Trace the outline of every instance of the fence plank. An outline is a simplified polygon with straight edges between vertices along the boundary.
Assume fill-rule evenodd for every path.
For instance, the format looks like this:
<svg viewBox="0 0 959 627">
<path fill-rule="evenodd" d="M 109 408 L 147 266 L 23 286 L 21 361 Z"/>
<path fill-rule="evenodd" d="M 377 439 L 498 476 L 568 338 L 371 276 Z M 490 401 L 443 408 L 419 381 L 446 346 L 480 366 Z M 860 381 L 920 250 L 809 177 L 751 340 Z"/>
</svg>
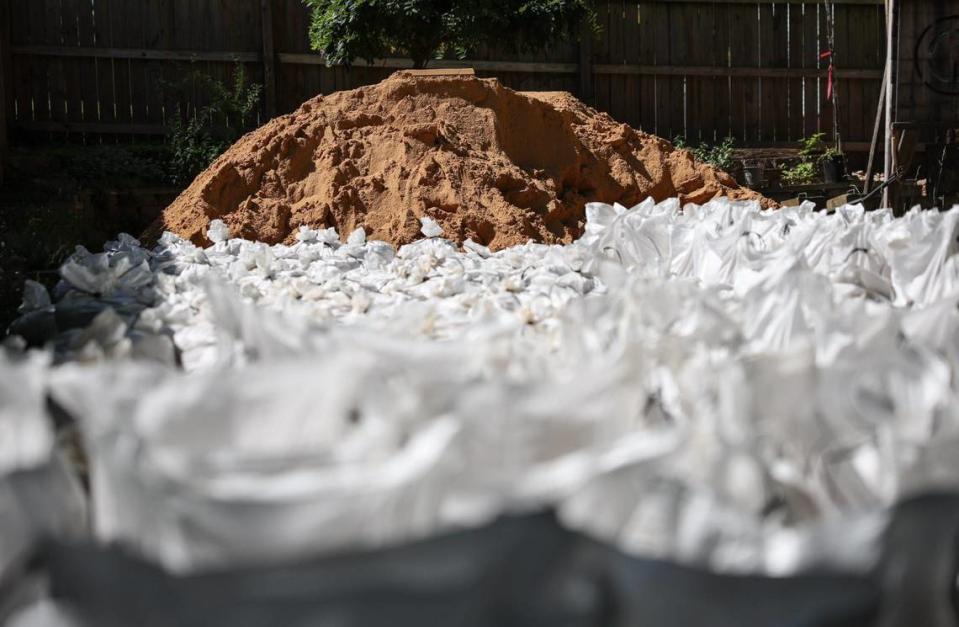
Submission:
<svg viewBox="0 0 959 627">
<path fill-rule="evenodd" d="M 637 63 L 650 66 L 655 65 L 656 42 L 655 37 L 656 27 L 653 10 L 649 2 L 645 1 L 637 3 L 639 24 L 639 46 Z M 656 76 L 644 75 L 639 80 L 639 96 L 641 103 L 640 126 L 644 131 L 656 133 Z"/>
<path fill-rule="evenodd" d="M 834 109 L 832 101 L 827 96 L 828 79 L 820 78 L 819 83 L 820 103 L 819 130 L 825 133 L 827 139 L 832 140 L 834 136 Z M 819 25 L 818 50 L 823 53 L 829 49 L 829 39 L 828 35 L 830 22 L 828 6 L 822 5 L 817 5 Z M 830 63 L 826 60 L 820 62 L 820 67 L 826 68 Z"/>
<path fill-rule="evenodd" d="M 600 65 L 608 65 L 615 66 L 620 65 L 612 56 L 610 50 L 610 39 L 607 35 L 610 31 L 610 2 L 601 0 L 596 5 L 597 20 L 602 30 L 603 34 L 595 51 L 596 68 Z M 610 76 L 597 71 L 594 80 L 595 105 L 599 110 L 609 111 L 610 105 Z"/>
<path fill-rule="evenodd" d="M 11 33 L 10 29 L 12 13 L 9 0 L 0 0 L 0 186 L 5 180 L 5 164 L 8 158 L 9 144 L 9 138 L 8 127 L 13 116 L 13 99 L 12 73 L 10 49 Z"/>
<path fill-rule="evenodd" d="M 272 0 L 260 0 L 263 66 L 263 80 L 265 93 L 266 111 L 266 117 L 271 118 L 277 114 L 277 101 L 275 67 L 275 54 Z"/>
<path fill-rule="evenodd" d="M 816 7 L 811 5 L 803 5 L 803 42 L 802 65 L 804 69 L 812 69 L 818 72 L 819 65 L 818 34 L 818 15 Z M 803 101 L 804 129 L 803 138 L 808 137 L 818 131 L 820 110 L 819 89 L 818 78 L 803 78 Z"/>
<path fill-rule="evenodd" d="M 722 140 L 734 134 L 731 122 L 731 104 L 730 81 L 725 71 L 729 64 L 730 37 L 729 28 L 729 7 L 721 4 L 713 5 L 714 12 L 715 64 L 717 75 L 714 79 L 714 102 L 713 123 L 714 135 L 717 141 Z"/>
<path fill-rule="evenodd" d="M 81 116 L 84 121 L 101 122 L 99 84 L 99 75 L 96 59 L 78 59 L 79 74 L 82 78 L 82 87 L 80 91 L 82 102 Z M 96 39 L 94 17 L 94 4 L 88 0 L 81 0 L 77 9 L 77 46 L 94 47 Z M 100 135 L 85 135 L 82 140 L 88 143 L 99 143 Z"/>
<path fill-rule="evenodd" d="M 670 65 L 678 66 L 689 65 L 689 43 L 684 31 L 685 20 L 689 19 L 689 4 L 671 4 L 666 6 L 668 11 L 669 51 L 669 61 Z M 667 78 L 669 105 L 673 108 L 667 137 L 671 139 L 686 134 L 686 116 L 687 112 L 686 91 L 686 76 Z"/>
<path fill-rule="evenodd" d="M 804 134 L 803 103 L 803 78 L 792 78 L 787 81 L 787 112 L 788 118 L 786 139 L 790 141 L 798 141 Z M 803 46 L 803 23 L 802 6 L 786 4 L 788 31 L 788 55 L 787 64 L 790 69 L 802 68 Z"/>
</svg>

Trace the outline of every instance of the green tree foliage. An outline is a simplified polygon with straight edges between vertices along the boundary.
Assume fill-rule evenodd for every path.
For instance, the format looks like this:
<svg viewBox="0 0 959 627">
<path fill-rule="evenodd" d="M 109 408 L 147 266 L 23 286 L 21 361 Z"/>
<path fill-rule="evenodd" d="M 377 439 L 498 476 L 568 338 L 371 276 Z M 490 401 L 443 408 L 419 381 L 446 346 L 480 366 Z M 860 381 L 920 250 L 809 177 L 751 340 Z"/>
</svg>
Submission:
<svg viewBox="0 0 959 627">
<path fill-rule="evenodd" d="M 312 47 L 323 53 L 331 64 L 349 64 L 356 58 L 368 60 L 391 56 L 404 56 L 413 60 L 415 67 L 424 67 L 430 59 L 450 54 L 463 58 L 477 46 L 484 43 L 524 51 L 536 51 L 563 39 L 578 38 L 581 25 L 586 22 L 596 28 L 589 0 L 304 0 L 312 12 L 310 35 Z"/>
</svg>

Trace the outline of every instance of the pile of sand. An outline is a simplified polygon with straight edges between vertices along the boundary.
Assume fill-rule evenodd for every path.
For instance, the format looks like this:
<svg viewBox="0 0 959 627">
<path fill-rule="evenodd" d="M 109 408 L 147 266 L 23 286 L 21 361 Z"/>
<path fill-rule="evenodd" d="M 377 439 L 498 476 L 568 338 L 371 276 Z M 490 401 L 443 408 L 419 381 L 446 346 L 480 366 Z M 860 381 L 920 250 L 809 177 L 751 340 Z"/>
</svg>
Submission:
<svg viewBox="0 0 959 627">
<path fill-rule="evenodd" d="M 595 201 L 631 206 L 650 196 L 658 200 L 677 196 L 684 202 L 702 203 L 718 195 L 757 200 L 769 207 L 773 202 L 739 186 L 726 172 L 695 162 L 690 153 L 593 110 L 566 92 L 517 93 L 494 80 L 463 76 L 422 77 L 400 71 L 379 84 L 311 99 L 294 113 L 276 119 L 239 140 L 166 209 L 147 234 L 148 240 L 166 229 L 201 244 L 210 219 L 224 219 L 234 236 L 274 243 L 292 241 L 299 226 L 336 227 L 342 236 L 363 225 L 369 237 L 399 245 L 419 238 L 420 216 L 429 215 L 443 226 L 446 237 L 461 242 L 469 238 L 497 249 L 531 240 L 566 244 L 582 235 L 585 203 Z"/>
</svg>

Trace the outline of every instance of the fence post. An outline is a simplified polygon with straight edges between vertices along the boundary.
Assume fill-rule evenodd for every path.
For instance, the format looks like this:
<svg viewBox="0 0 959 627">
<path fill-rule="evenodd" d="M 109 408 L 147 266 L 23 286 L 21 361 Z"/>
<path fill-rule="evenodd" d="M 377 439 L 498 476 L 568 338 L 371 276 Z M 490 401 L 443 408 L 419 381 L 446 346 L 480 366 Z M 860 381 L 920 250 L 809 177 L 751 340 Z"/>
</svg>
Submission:
<svg viewBox="0 0 959 627">
<path fill-rule="evenodd" d="M 260 0 L 261 8 L 262 40 L 263 72 L 265 92 L 267 117 L 271 119 L 277 115 L 277 96 L 275 70 L 275 58 L 272 0 Z"/>
<path fill-rule="evenodd" d="M 594 92 L 593 41 L 594 33 L 588 23 L 582 27 L 579 46 L 579 95 L 581 99 L 588 104 L 592 105 L 594 100 Z"/>
<path fill-rule="evenodd" d="M 9 90 L 12 90 L 11 78 L 12 74 L 10 47 L 11 28 L 10 24 L 11 14 L 11 8 L 9 0 L 0 0 L 0 184 L 4 183 L 5 165 L 8 158 L 8 129 L 9 117 L 13 112 L 8 110 Z"/>
</svg>

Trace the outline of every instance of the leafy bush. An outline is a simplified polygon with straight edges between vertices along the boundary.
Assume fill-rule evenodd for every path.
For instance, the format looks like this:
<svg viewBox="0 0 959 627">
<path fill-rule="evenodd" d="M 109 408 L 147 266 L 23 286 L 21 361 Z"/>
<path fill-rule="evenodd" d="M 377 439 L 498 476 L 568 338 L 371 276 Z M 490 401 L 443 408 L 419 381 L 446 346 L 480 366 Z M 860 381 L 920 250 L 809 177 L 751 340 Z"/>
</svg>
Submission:
<svg viewBox="0 0 959 627">
<path fill-rule="evenodd" d="M 825 133 L 821 132 L 817 132 L 808 138 L 803 139 L 799 143 L 800 147 L 799 154 L 804 161 L 822 161 L 832 159 L 843 154 L 836 148 L 828 145 L 825 140 Z"/>
<path fill-rule="evenodd" d="M 414 67 L 424 67 L 431 58 L 453 53 L 461 59 L 480 44 L 487 44 L 527 51 L 537 51 L 555 42 L 578 37 L 579 26 L 585 21 L 596 27 L 589 0 L 371 0 L 303 0 L 311 11 L 310 40 L 313 48 L 324 53 L 328 63 L 349 65 L 356 58 L 371 61 L 376 58 L 398 55 L 413 59 Z"/>
<path fill-rule="evenodd" d="M 200 89 L 208 91 L 211 102 L 188 116 L 178 107 L 168 126 L 167 144 L 168 156 L 167 168 L 169 180 L 176 185 L 187 185 L 256 122 L 256 115 L 262 91 L 262 84 L 249 84 L 243 65 L 238 63 L 235 67 L 233 85 L 229 86 L 202 73 L 194 72 L 186 79 L 196 82 Z"/>
<path fill-rule="evenodd" d="M 818 159 L 826 150 L 827 146 L 825 140 L 825 133 L 821 132 L 817 132 L 811 136 L 800 141 L 799 143 L 800 147 L 799 154 L 803 161 L 810 161 Z"/>
<path fill-rule="evenodd" d="M 721 143 L 712 145 L 704 141 L 700 143 L 698 147 L 692 147 L 687 144 L 685 137 L 679 136 L 674 139 L 674 145 L 678 148 L 690 150 L 697 161 L 709 164 L 721 169 L 726 170 L 732 166 L 733 162 L 733 153 L 735 141 L 733 137 L 727 137 Z"/>
<path fill-rule="evenodd" d="M 808 161 L 804 161 L 790 168 L 783 168 L 782 172 L 783 182 L 789 185 L 803 185 L 812 183 L 817 176 L 818 172 L 813 162 Z"/>
</svg>

